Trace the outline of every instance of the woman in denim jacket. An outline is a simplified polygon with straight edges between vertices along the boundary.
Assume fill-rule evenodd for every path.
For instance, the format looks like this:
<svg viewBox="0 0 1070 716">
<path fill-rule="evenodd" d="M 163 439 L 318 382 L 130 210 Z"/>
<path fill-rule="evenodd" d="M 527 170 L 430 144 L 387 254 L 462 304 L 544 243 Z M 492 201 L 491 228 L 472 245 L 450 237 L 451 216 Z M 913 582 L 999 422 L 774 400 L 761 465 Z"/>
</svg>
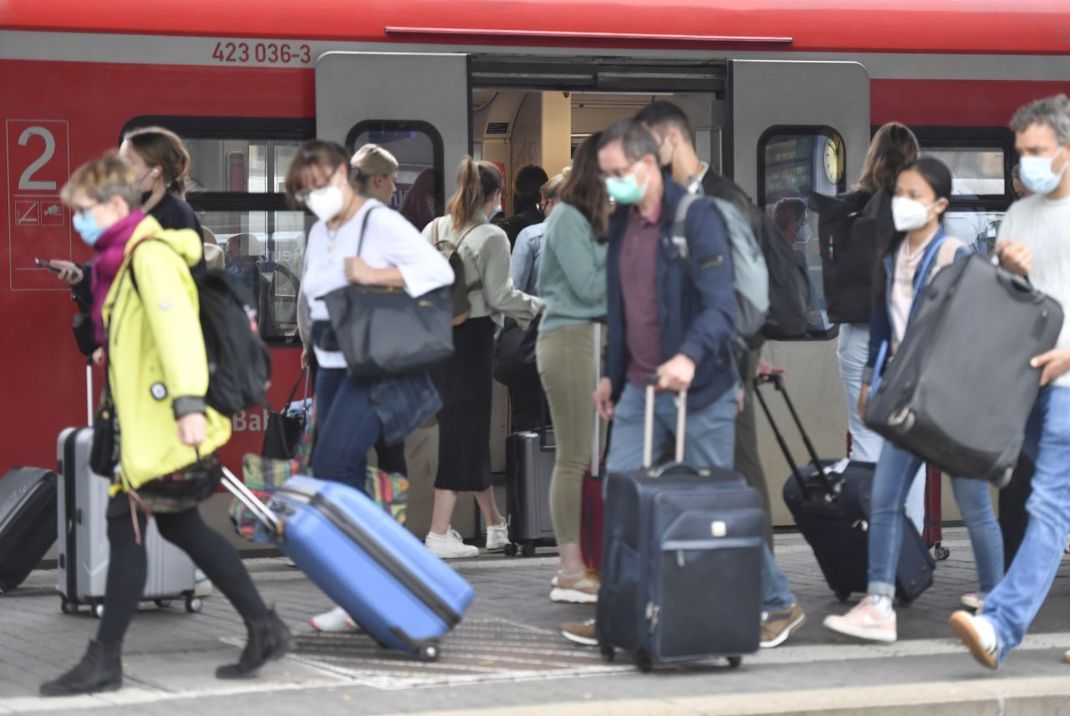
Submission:
<svg viewBox="0 0 1070 716">
<path fill-rule="evenodd" d="M 859 414 L 864 413 L 878 353 L 890 355 L 902 341 L 914 311 L 915 300 L 935 273 L 966 252 L 966 243 L 943 232 L 943 214 L 948 208 L 952 185 L 951 171 L 938 159 L 922 157 L 898 173 L 891 209 L 896 232 L 882 252 L 884 288 L 875 305 L 871 325 L 870 357 L 858 405 Z M 902 513 L 910 484 L 922 462 L 920 458 L 885 441 L 874 476 L 868 540 L 868 595 L 844 616 L 828 616 L 823 624 L 835 632 L 873 641 L 893 642 L 897 639 L 896 616 L 893 607 L 896 571 L 902 542 Z M 952 488 L 970 535 L 981 590 L 979 595 L 966 595 L 962 602 L 975 606 L 1003 577 L 1002 540 L 986 481 L 967 477 L 952 477 Z"/>
</svg>

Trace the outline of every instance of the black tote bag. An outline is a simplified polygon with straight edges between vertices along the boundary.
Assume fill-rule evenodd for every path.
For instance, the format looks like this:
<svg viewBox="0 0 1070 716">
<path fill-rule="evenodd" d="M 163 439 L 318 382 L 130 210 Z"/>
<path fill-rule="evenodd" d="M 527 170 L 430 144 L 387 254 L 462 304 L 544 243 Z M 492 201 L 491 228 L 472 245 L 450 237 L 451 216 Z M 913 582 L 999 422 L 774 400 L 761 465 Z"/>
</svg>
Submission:
<svg viewBox="0 0 1070 716">
<path fill-rule="evenodd" d="M 308 391 L 309 368 L 305 367 L 299 374 L 289 395 L 281 410 L 272 412 L 268 418 L 261 453 L 262 457 L 283 460 L 289 460 L 295 457 L 297 445 L 304 431 L 307 418 L 307 412 L 297 415 L 290 415 L 289 409 L 302 382 L 305 384 L 304 399 L 308 400 Z"/>
<path fill-rule="evenodd" d="M 379 378 L 409 374 L 429 369 L 450 357 L 453 352 L 451 288 L 446 286 L 414 298 L 402 289 L 350 284 L 319 297 L 325 302 L 338 346 L 345 359 L 349 373 L 354 377 Z M 363 222 L 356 256 L 360 256 L 364 235 L 372 209 L 367 212 Z"/>
</svg>

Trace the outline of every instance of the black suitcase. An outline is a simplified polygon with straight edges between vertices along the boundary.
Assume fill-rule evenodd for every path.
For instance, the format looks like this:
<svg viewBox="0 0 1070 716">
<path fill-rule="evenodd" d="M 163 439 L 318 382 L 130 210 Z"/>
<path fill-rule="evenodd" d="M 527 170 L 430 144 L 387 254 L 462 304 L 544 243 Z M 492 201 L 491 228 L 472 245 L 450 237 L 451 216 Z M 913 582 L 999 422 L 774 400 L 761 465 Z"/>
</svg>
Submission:
<svg viewBox="0 0 1070 716">
<path fill-rule="evenodd" d="M 755 380 L 755 393 L 769 421 L 777 441 L 792 471 L 783 489 L 783 496 L 798 528 L 813 550 L 828 585 L 842 602 L 855 592 L 865 593 L 868 585 L 868 527 L 875 465 L 868 463 L 820 460 L 784 387 L 782 375 L 768 375 Z M 902 604 L 914 600 L 932 585 L 935 563 L 923 539 L 904 511 L 900 512 L 902 541 L 896 577 L 897 597 Z M 782 395 L 803 439 L 812 462 L 802 469 L 798 467 L 760 389 L 765 383 L 772 383 Z"/>
<path fill-rule="evenodd" d="M 651 440 L 653 420 L 653 387 L 648 388 L 645 427 L 645 467 L 633 472 L 607 475 L 600 592 L 597 605 L 596 632 L 603 657 L 612 659 L 617 647 L 633 653 L 639 670 L 646 672 L 661 664 L 726 657 L 732 666 L 739 666 L 743 655 L 755 652 L 759 648 L 762 599 L 761 568 L 766 519 L 761 496 L 738 475 L 725 470 L 690 467 L 681 463 L 686 395 L 681 394 L 677 433 L 677 461 L 651 469 Z"/>
<path fill-rule="evenodd" d="M 1025 426 L 1039 390 L 1040 370 L 1029 367 L 1029 359 L 1055 347 L 1063 322 L 1063 311 L 1058 302 L 1036 290 L 1024 279 L 1014 276 L 976 255 L 943 269 L 926 288 L 903 341 L 887 367 L 867 405 L 864 422 L 882 436 L 951 475 L 984 478 L 1002 487 L 1011 480 L 1023 442 Z"/>
<path fill-rule="evenodd" d="M 507 519 L 510 543 L 505 547 L 505 553 L 513 557 L 519 551 L 525 556 L 533 555 L 537 546 L 552 546 L 556 543 L 550 511 L 550 487 L 554 466 L 556 449 L 553 429 L 543 428 L 538 430 L 515 433 L 507 437 L 506 452 L 507 473 L 509 478 L 507 493 Z"/>
<path fill-rule="evenodd" d="M 29 467 L 18 467 L 10 469 L 0 481 L 0 595 L 18 586 L 38 564 L 57 539 L 57 524 L 55 516 L 57 507 L 57 477 L 55 473 L 45 469 Z"/>
</svg>

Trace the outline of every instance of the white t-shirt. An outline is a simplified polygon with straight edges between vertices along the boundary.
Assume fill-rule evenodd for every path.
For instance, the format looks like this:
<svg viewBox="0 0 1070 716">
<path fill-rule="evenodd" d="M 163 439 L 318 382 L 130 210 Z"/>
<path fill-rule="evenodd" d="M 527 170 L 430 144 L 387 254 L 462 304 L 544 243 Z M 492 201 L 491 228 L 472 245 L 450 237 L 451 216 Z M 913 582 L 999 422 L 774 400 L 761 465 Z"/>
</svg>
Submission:
<svg viewBox="0 0 1070 716">
<path fill-rule="evenodd" d="M 903 339 L 914 299 L 914 279 L 924 254 L 936 235 L 935 231 L 917 250 L 911 252 L 908 239 L 904 239 L 896 251 L 894 274 L 888 305 L 893 330 L 891 346 L 894 350 Z M 939 269 L 953 262 L 955 254 L 965 243 L 954 236 L 948 235 L 938 251 L 929 273 L 925 280 L 927 284 Z"/>
<path fill-rule="evenodd" d="M 368 211 L 375 209 L 369 219 L 360 255 L 371 268 L 397 267 L 404 279 L 406 292 L 415 297 L 434 289 L 452 284 L 455 276 L 446 259 L 423 239 L 418 231 L 400 214 L 370 197 L 352 218 L 334 232 L 328 230 L 325 222 L 319 220 L 309 232 L 301 289 L 308 301 L 313 322 L 329 320 L 326 304 L 318 298 L 347 284 L 344 272 L 344 259 L 356 256 L 363 220 Z M 319 365 L 328 368 L 345 368 L 343 353 L 323 350 L 317 347 L 315 351 Z"/>
<path fill-rule="evenodd" d="M 1070 349 L 1070 198 L 1052 200 L 1040 195 L 1035 195 L 1013 203 L 1000 225 L 999 240 L 1010 239 L 1026 244 L 1033 253 L 1029 279 L 1036 288 L 1058 301 L 1068 315 L 1064 322 L 1057 344 L 1059 348 Z M 1057 379 L 1054 384 L 1060 387 L 1070 387 L 1070 372 Z"/>
</svg>

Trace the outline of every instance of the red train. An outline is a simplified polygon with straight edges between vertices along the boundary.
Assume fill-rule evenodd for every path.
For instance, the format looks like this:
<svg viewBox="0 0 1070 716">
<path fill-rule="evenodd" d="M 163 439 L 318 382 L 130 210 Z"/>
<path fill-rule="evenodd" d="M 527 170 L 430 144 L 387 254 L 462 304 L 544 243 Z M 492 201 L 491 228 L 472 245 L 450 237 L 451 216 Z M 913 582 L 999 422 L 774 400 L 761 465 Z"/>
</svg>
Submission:
<svg viewBox="0 0 1070 716">
<path fill-rule="evenodd" d="M 146 0 L 90 4 L 65 0 L 0 2 L 0 88 L 3 119 L 0 249 L 0 322 L 5 336 L 0 375 L 0 471 L 12 464 L 50 464 L 60 428 L 85 421 L 84 370 L 70 334 L 70 294 L 34 258 L 87 258 L 57 194 L 73 167 L 117 144 L 124 129 L 145 124 L 169 125 L 187 140 L 194 161 L 189 200 L 229 256 L 255 257 L 265 335 L 274 348 L 276 401 L 283 400 L 297 371 L 293 314 L 307 218 L 286 206 L 279 179 L 297 142 L 315 135 L 355 144 L 377 140 L 400 157 L 399 203 L 418 179 L 430 185 L 427 212 L 441 211 L 459 158 L 469 152 L 499 162 L 511 173 L 531 160 L 558 171 L 583 136 L 656 98 L 674 97 L 692 117 L 700 150 L 763 204 L 813 189 L 836 192 L 858 174 L 872 127 L 894 119 L 914 126 L 927 151 L 940 152 L 955 168 L 961 222 L 983 234 L 1009 203 L 1013 144 L 1005 123 L 1018 104 L 1070 89 L 1070 6 L 1061 0 L 978 0 L 941 7 L 919 0 L 675 0 L 641 3 L 614 0 L 548 0 L 535 4 L 488 0 L 337 3 L 328 0 L 235 2 Z M 831 341 L 770 345 L 769 356 L 787 367 L 801 406 L 829 454 L 841 453 L 845 422 Z M 228 460 L 259 446 L 264 414 L 237 415 Z M 767 462 L 775 475 L 782 465 L 770 451 Z M 816 246 L 802 247 L 816 268 Z"/>
</svg>

